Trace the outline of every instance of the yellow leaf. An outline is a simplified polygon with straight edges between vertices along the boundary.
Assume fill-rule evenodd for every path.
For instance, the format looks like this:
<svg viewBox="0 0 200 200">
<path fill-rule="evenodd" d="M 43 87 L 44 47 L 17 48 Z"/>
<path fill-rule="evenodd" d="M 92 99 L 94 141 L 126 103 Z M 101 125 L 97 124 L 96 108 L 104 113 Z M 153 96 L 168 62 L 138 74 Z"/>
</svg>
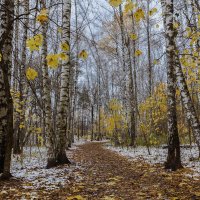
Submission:
<svg viewBox="0 0 200 200">
<path fill-rule="evenodd" d="M 0 63 L 2 60 L 2 54 L 0 52 Z"/>
<path fill-rule="evenodd" d="M 132 40 L 137 40 L 138 38 L 137 34 L 133 33 L 132 34 L 131 32 L 130 37 Z"/>
<path fill-rule="evenodd" d="M 178 22 L 174 22 L 173 24 L 173 28 L 176 29 L 180 28 L 179 27 L 179 23 Z"/>
<path fill-rule="evenodd" d="M 109 0 L 109 4 L 114 7 L 117 7 L 122 4 L 122 0 Z"/>
<path fill-rule="evenodd" d="M 38 77 L 38 72 L 32 68 L 29 67 L 26 71 L 26 76 L 28 80 L 35 80 L 36 77 Z"/>
<path fill-rule="evenodd" d="M 157 8 L 154 8 L 150 10 L 149 13 L 150 16 L 154 15 L 157 11 Z"/>
<path fill-rule="evenodd" d="M 134 14 L 134 20 L 135 18 L 136 22 L 139 22 L 145 18 L 145 16 L 144 11 L 140 8 L 138 8 Z"/>
<path fill-rule="evenodd" d="M 159 60 L 155 59 L 153 62 L 154 65 L 157 65 L 159 62 Z"/>
<path fill-rule="evenodd" d="M 62 31 L 63 33 L 62 28 L 59 27 L 58 30 L 59 33 L 62 33 Z"/>
<path fill-rule="evenodd" d="M 81 59 L 86 60 L 88 58 L 88 54 L 86 50 L 82 50 L 79 55 L 79 58 L 83 58 Z"/>
<path fill-rule="evenodd" d="M 38 51 L 40 46 L 42 46 L 43 40 L 43 36 L 40 34 L 35 35 L 34 37 L 27 39 L 26 43 L 27 49 L 28 47 L 30 51 L 34 51 L 34 50 Z"/>
<path fill-rule="evenodd" d="M 68 43 L 62 43 L 61 45 L 61 49 L 64 51 L 69 51 L 70 49 L 70 47 Z"/>
<path fill-rule="evenodd" d="M 59 63 L 60 54 L 49 54 L 49 56 L 48 54 L 46 58 L 48 67 L 53 68 L 51 69 L 56 69 L 58 67 Z"/>
<path fill-rule="evenodd" d="M 127 2 L 124 7 L 124 12 L 127 13 L 128 13 L 128 12 L 133 10 L 135 6 L 133 3 L 134 2 L 128 1 Z"/>
<path fill-rule="evenodd" d="M 60 59 L 64 61 L 68 61 L 69 60 L 69 56 L 64 53 L 60 53 L 59 56 Z"/>
<path fill-rule="evenodd" d="M 48 10 L 46 9 L 42 9 L 36 19 L 36 20 L 42 24 L 48 20 Z"/>
<path fill-rule="evenodd" d="M 24 124 L 20 124 L 19 127 L 21 129 L 25 128 L 25 125 Z"/>
<path fill-rule="evenodd" d="M 140 50 L 136 50 L 135 52 L 135 56 L 139 56 L 142 55 L 143 52 Z"/>
</svg>

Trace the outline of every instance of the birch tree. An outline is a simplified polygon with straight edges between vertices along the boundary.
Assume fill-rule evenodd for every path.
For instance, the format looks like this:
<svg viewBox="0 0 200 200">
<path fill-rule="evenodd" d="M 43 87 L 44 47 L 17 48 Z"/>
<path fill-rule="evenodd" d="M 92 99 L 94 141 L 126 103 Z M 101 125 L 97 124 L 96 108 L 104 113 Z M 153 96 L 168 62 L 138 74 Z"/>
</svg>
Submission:
<svg viewBox="0 0 200 200">
<path fill-rule="evenodd" d="M 47 161 L 47 168 L 49 168 L 55 166 L 56 166 L 55 149 L 55 138 L 53 134 L 52 119 L 51 94 L 50 90 L 51 84 L 51 82 L 49 78 L 48 68 L 47 63 L 47 59 L 46 61 L 48 51 L 47 44 L 47 43 L 48 21 L 44 21 L 42 24 L 42 28 L 43 42 L 41 51 L 42 61 L 42 68 L 43 88 L 43 98 L 44 112 L 43 110 L 44 116 L 44 123 L 45 131 L 46 143 L 48 151 L 47 156 L 48 156 Z M 41 2 L 42 8 L 42 10 L 46 10 L 46 0 L 44 0 Z"/>
<path fill-rule="evenodd" d="M 167 78 L 168 78 L 167 82 L 168 110 L 168 153 L 167 160 L 165 164 L 165 168 L 175 170 L 182 167 L 181 163 L 180 150 L 180 145 L 178 131 L 177 124 L 176 103 L 176 79 L 174 67 L 176 58 L 175 55 L 176 48 L 175 47 L 175 42 L 176 32 L 174 31 L 173 24 L 174 20 L 173 17 L 174 7 L 173 0 L 164 0 L 161 2 L 162 6 L 164 18 L 165 35 L 166 39 L 166 45 L 167 67 Z"/>
<path fill-rule="evenodd" d="M 12 42 L 13 30 L 14 8 L 14 0 L 1 0 L 0 11 L 1 9 L 0 16 L 0 53 L 1 57 L 0 64 L 0 109 L 1 107 L 0 114 L 0 168 L 0 172 L 3 172 L 2 178 L 8 178 L 12 175 L 10 174 L 11 156 L 12 145 L 13 129 L 13 106 L 12 97 L 10 91 L 11 74 L 12 56 Z"/>
<path fill-rule="evenodd" d="M 58 142 L 56 155 L 57 163 L 60 164 L 67 164 L 71 162 L 67 158 L 65 150 L 67 146 L 67 141 L 66 137 L 67 131 L 67 120 L 70 103 L 69 90 L 70 72 L 71 66 L 70 61 L 70 29 L 71 9 L 71 0 L 66 0 L 65 2 L 64 0 L 63 11 L 63 32 L 62 45 L 66 46 L 66 48 L 63 48 L 63 53 L 67 54 L 69 58 L 68 60 L 64 61 L 63 60 L 61 76 L 60 94 L 60 98 L 58 108 L 58 138 Z"/>
</svg>

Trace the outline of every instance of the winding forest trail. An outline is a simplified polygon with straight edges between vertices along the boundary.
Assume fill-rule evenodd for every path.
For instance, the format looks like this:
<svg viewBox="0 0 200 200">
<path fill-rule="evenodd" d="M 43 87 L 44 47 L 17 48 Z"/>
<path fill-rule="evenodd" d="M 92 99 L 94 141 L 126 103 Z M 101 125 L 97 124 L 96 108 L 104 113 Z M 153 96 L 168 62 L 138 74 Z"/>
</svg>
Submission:
<svg viewBox="0 0 200 200">
<path fill-rule="evenodd" d="M 132 161 L 104 147 L 104 143 L 93 142 L 89 142 L 83 145 L 80 145 L 77 149 L 67 151 L 68 155 L 73 162 L 71 166 L 63 166 L 53 169 L 55 171 L 59 169 L 67 170 L 65 174 L 59 174 L 58 178 L 68 177 L 64 185 L 60 185 L 59 189 L 50 190 L 46 190 L 42 187 L 36 189 L 24 188 L 23 185 L 31 185 L 31 182 L 25 182 L 23 179 L 21 180 L 16 179 L 5 182 L 0 182 L 0 200 L 11 199 L 21 200 L 22 199 L 57 200 L 128 200 L 169 200 L 196 200 L 200 199 L 200 181 L 199 177 L 185 176 L 191 171 L 188 169 L 183 169 L 176 172 L 166 172 L 161 165 L 150 165 L 141 160 L 136 161 Z M 67 173 L 70 168 L 73 173 Z M 36 197 L 32 197 L 34 193 Z"/>
</svg>

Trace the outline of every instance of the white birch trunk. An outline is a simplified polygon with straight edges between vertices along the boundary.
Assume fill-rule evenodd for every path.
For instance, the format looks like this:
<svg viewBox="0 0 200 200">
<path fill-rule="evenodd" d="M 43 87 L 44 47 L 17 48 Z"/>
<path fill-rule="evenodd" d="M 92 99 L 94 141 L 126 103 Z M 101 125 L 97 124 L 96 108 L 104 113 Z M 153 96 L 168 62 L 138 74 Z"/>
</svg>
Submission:
<svg viewBox="0 0 200 200">
<path fill-rule="evenodd" d="M 66 135 L 67 127 L 67 120 L 70 103 L 69 92 L 70 72 L 71 67 L 70 62 L 70 61 L 65 60 L 67 61 L 63 61 L 61 76 L 60 97 L 60 99 L 58 107 L 58 143 L 56 155 L 57 160 L 58 164 L 65 164 L 69 163 L 65 150 L 67 146 L 67 139 Z M 70 45 L 70 28 L 71 8 L 71 0 L 66 0 L 64 1 L 63 12 L 63 34 L 62 43 L 66 43 Z M 69 55 L 70 57 L 70 51 L 66 52 L 63 52 Z"/>
<path fill-rule="evenodd" d="M 174 65 L 175 65 L 175 50 L 176 50 L 175 46 L 175 42 L 176 32 L 174 31 L 173 24 L 174 19 L 173 18 L 173 14 L 174 10 L 173 5 L 173 0 L 161 0 L 164 17 L 164 24 L 166 41 L 166 45 L 167 65 L 167 75 L 168 81 L 167 86 L 168 92 L 167 90 L 168 104 L 168 153 L 167 160 L 164 166 L 168 169 L 175 170 L 182 167 L 181 163 L 180 152 L 180 145 L 178 131 L 177 124 L 176 103 L 176 81 Z"/>
</svg>

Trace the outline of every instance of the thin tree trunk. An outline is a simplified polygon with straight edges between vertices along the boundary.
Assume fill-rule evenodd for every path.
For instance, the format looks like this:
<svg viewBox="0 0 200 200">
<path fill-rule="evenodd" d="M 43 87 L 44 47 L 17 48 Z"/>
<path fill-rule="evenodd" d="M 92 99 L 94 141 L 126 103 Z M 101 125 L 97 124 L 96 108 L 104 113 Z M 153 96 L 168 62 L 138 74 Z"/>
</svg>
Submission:
<svg viewBox="0 0 200 200">
<path fill-rule="evenodd" d="M 176 76 L 181 95 L 182 100 L 186 113 L 186 117 L 190 124 L 197 144 L 199 149 L 199 158 L 200 156 L 200 123 L 196 113 L 195 108 L 193 104 L 192 99 L 190 95 L 186 81 L 183 73 L 178 55 L 176 53 L 176 58 L 175 56 L 176 61 L 175 66 Z"/>
<path fill-rule="evenodd" d="M 19 72 L 20 73 L 19 76 L 19 94 L 20 92 L 19 100 L 20 102 L 24 102 L 23 104 L 21 103 L 20 105 L 20 109 L 21 113 L 19 115 L 19 125 L 17 128 L 19 138 L 18 138 L 20 146 L 19 150 L 19 154 L 23 153 L 23 142 L 25 134 L 25 97 L 27 92 L 26 93 L 25 84 L 26 83 L 25 76 L 25 72 L 27 59 L 26 48 L 26 43 L 28 35 L 29 16 L 30 15 L 25 15 L 25 17 L 23 25 L 23 31 L 22 50 L 22 54 Z M 24 2 L 24 11 L 26 14 L 29 13 L 29 0 L 28 0 Z"/>
</svg>

